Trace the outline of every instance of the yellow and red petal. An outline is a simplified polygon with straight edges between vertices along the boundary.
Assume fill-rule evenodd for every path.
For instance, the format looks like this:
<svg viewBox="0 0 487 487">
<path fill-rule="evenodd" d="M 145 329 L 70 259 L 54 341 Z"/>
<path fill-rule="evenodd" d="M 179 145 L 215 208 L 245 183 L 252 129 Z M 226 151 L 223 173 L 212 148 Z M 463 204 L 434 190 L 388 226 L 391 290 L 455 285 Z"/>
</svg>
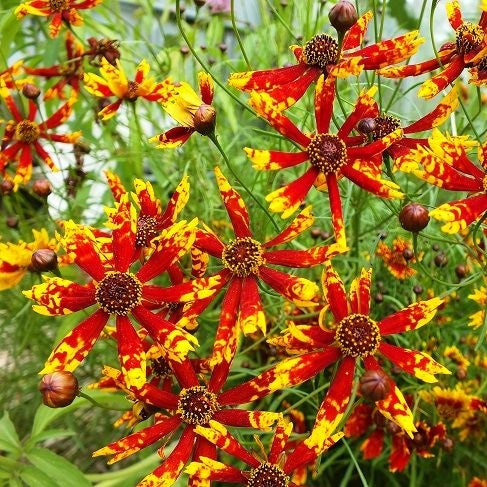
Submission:
<svg viewBox="0 0 487 487">
<path fill-rule="evenodd" d="M 185 127 L 179 126 L 171 129 L 157 136 L 151 137 L 149 140 L 149 142 L 157 144 L 157 148 L 165 149 L 169 149 L 178 147 L 185 143 L 189 138 L 195 131 L 193 127 Z"/>
<path fill-rule="evenodd" d="M 351 414 L 348 418 L 344 428 L 344 432 L 346 437 L 351 438 L 355 437 L 359 437 L 365 434 L 370 427 L 374 424 L 372 415 L 374 411 L 372 407 L 365 403 L 361 403 L 356 406 Z"/>
<path fill-rule="evenodd" d="M 392 439 L 392 450 L 390 455 L 388 459 L 390 472 L 394 472 L 403 471 L 407 466 L 411 457 L 411 450 L 409 449 L 407 440 L 405 436 L 401 435 L 394 435 Z"/>
<path fill-rule="evenodd" d="M 376 458 L 381 455 L 384 447 L 384 429 L 375 429 L 370 435 L 362 444 L 360 448 L 363 454 L 364 459 L 369 460 Z"/>
<path fill-rule="evenodd" d="M 126 194 L 127 192 L 119 176 L 109 170 L 105 170 L 104 173 L 107 179 L 107 182 L 111 192 L 112 192 L 115 201 L 119 202 L 122 195 Z"/>
<path fill-rule="evenodd" d="M 192 462 L 184 471 L 192 477 L 190 478 L 196 478 L 204 480 L 212 480 L 222 482 L 240 483 L 244 485 L 248 481 L 247 477 L 243 475 L 241 471 L 235 467 L 229 466 L 222 463 L 206 457 L 200 457 L 198 462 Z"/>
<path fill-rule="evenodd" d="M 239 193 L 235 189 L 231 187 L 228 181 L 217 166 L 214 170 L 218 187 L 226 209 L 231 221 L 236 237 L 250 237 L 251 235 L 248 211 L 244 202 Z"/>
<path fill-rule="evenodd" d="M 417 302 L 389 316 L 378 322 L 380 332 L 383 336 L 417 329 L 425 325 L 431 321 L 435 315 L 438 308 L 444 301 L 443 299 L 436 297 L 429 300 Z"/>
<path fill-rule="evenodd" d="M 61 370 L 73 372 L 88 354 L 90 352 L 108 320 L 109 315 L 102 310 L 98 310 L 74 328 L 56 347 L 47 360 L 40 374 L 46 374 Z"/>
<path fill-rule="evenodd" d="M 264 336 L 266 333 L 266 320 L 264 310 L 260 296 L 256 276 L 249 276 L 242 279 L 242 290 L 240 302 L 240 312 L 239 321 L 241 329 L 246 336 L 260 331 Z"/>
<path fill-rule="evenodd" d="M 166 222 L 175 223 L 179 215 L 186 205 L 189 199 L 189 195 L 190 187 L 189 180 L 188 176 L 184 176 L 179 183 L 172 195 L 166 206 L 166 209 L 160 217 L 160 221 L 164 222 L 164 226 L 168 226 Z M 141 202 L 142 209 L 145 211 L 144 205 Z"/>
<path fill-rule="evenodd" d="M 337 322 L 341 321 L 344 318 L 350 313 L 347 296 L 343 282 L 338 274 L 333 268 L 331 262 L 327 261 L 321 277 L 323 292 L 325 299 L 328 303 L 331 311 Z"/>
<path fill-rule="evenodd" d="M 377 104 L 373 98 L 377 91 L 377 87 L 373 86 L 369 90 L 361 92 L 354 106 L 352 111 L 348 116 L 337 133 L 338 137 L 343 138 L 349 135 L 351 131 L 355 128 L 358 122 L 362 119 L 368 117 L 374 117 L 379 115 Z"/>
<path fill-rule="evenodd" d="M 126 386 L 129 388 L 139 389 L 146 383 L 146 361 L 145 352 L 140 338 L 134 329 L 128 317 L 123 315 L 116 316 L 116 324 L 119 360 L 124 377 Z"/>
<path fill-rule="evenodd" d="M 267 150 L 261 150 L 244 147 L 244 150 L 251 161 L 254 169 L 263 171 L 272 170 L 278 170 L 295 166 L 308 160 L 309 157 L 307 152 L 286 152 Z"/>
<path fill-rule="evenodd" d="M 161 439 L 176 429 L 181 424 L 181 420 L 176 415 L 143 429 L 124 438 L 108 445 L 96 451 L 91 455 L 94 457 L 101 456 L 114 455 L 107 463 L 112 464 L 137 452 Z"/>
<path fill-rule="evenodd" d="M 289 320 L 287 330 L 284 330 L 280 335 L 272 337 L 266 340 L 271 345 L 285 349 L 287 353 L 296 355 L 314 351 L 325 348 L 334 342 L 334 333 L 322 330 L 319 326 L 313 325 L 297 325 L 293 322 Z"/>
<path fill-rule="evenodd" d="M 37 302 L 38 304 L 33 306 L 33 309 L 40 314 L 49 316 L 56 315 L 65 315 L 91 306 L 96 303 L 95 294 L 95 289 L 92 283 L 83 286 L 78 284 L 58 277 L 45 279 L 47 280 L 39 285 L 34 285 L 30 291 L 23 291 L 23 294 L 28 298 Z"/>
<path fill-rule="evenodd" d="M 343 41 L 343 50 L 353 49 L 358 47 L 362 44 L 367 28 L 368 24 L 373 16 L 372 11 L 368 11 L 357 20 L 357 21 L 345 34 Z"/>
<path fill-rule="evenodd" d="M 316 85 L 314 102 L 315 112 L 315 117 L 317 133 L 328 133 L 333 110 L 333 105 L 334 101 L 336 80 L 334 76 L 330 75 L 326 76 L 323 73 L 319 78 Z"/>
<path fill-rule="evenodd" d="M 448 20 L 453 29 L 456 30 L 464 23 L 460 6 L 459 2 L 456 0 L 452 0 L 447 2 L 446 9 Z"/>
<path fill-rule="evenodd" d="M 295 268 L 307 268 L 322 264 L 333 257 L 342 253 L 347 250 L 340 244 L 334 244 L 328 245 L 314 247 L 304 250 L 294 250 L 290 249 L 269 251 L 264 253 L 263 255 L 267 264 L 277 265 Z"/>
<path fill-rule="evenodd" d="M 220 423 L 228 426 L 254 428 L 263 431 L 270 431 L 273 425 L 280 419 L 282 419 L 282 413 L 278 413 L 263 411 L 252 411 L 240 409 L 222 409 L 214 413 L 214 419 Z"/>
<path fill-rule="evenodd" d="M 128 88 L 128 81 L 122 66 L 118 58 L 116 61 L 116 66 L 111 64 L 103 57 L 101 60 L 100 74 L 106 82 L 106 83 L 112 94 L 119 98 L 123 98 L 127 92 Z"/>
<path fill-rule="evenodd" d="M 447 222 L 440 228 L 447 233 L 457 233 L 467 228 L 473 222 L 483 215 L 487 209 L 487 195 L 483 194 L 479 194 L 456 202 L 446 203 L 435 209 L 429 212 L 431 217 L 443 222 Z"/>
<path fill-rule="evenodd" d="M 259 277 L 271 287 L 283 296 L 299 306 L 317 306 L 316 299 L 320 294 L 318 286 L 314 283 L 306 279 L 284 273 L 266 266 L 259 267 Z"/>
<path fill-rule="evenodd" d="M 366 269 L 362 267 L 361 275 L 353 280 L 349 292 L 349 300 L 352 312 L 361 314 L 368 315 L 370 310 L 370 292 L 372 268 Z"/>
<path fill-rule="evenodd" d="M 286 450 L 286 445 L 293 430 L 293 422 L 287 422 L 282 418 L 278 423 L 276 429 L 269 452 L 268 459 L 269 463 L 275 464 L 278 462 L 280 455 Z"/>
<path fill-rule="evenodd" d="M 205 275 L 209 262 L 209 255 L 205 252 L 202 251 L 196 247 L 192 247 L 190 252 L 191 254 L 191 273 L 192 277 L 199 278 Z"/>
<path fill-rule="evenodd" d="M 77 95 L 72 95 L 70 99 L 57 110 L 44 122 L 39 125 L 39 130 L 42 132 L 48 129 L 51 129 L 59 126 L 66 122 L 71 115 L 72 111 L 72 107 L 77 100 Z"/>
<path fill-rule="evenodd" d="M 222 424 L 214 420 L 210 420 L 209 427 L 205 427 L 198 425 L 195 428 L 195 432 L 208 440 L 224 451 L 248 464 L 250 467 L 257 467 L 261 462 L 257 459 L 242 446 L 228 431 Z"/>
<path fill-rule="evenodd" d="M 198 82 L 200 93 L 201 98 L 204 103 L 208 105 L 212 105 L 214 94 L 214 85 L 213 80 L 209 74 L 205 72 L 198 72 Z"/>
<path fill-rule="evenodd" d="M 459 77 L 465 67 L 465 64 L 462 57 L 455 57 L 446 67 L 443 71 L 423 83 L 418 92 L 418 96 L 422 98 L 428 99 L 432 98 L 445 88 L 457 78 Z"/>
<path fill-rule="evenodd" d="M 341 248 L 343 252 L 348 250 L 345 228 L 343 218 L 343 213 L 338 183 L 338 179 L 336 174 L 328 174 L 326 177 L 326 183 L 329 194 L 329 200 L 332 224 L 335 237 L 336 245 Z"/>
<path fill-rule="evenodd" d="M 284 219 L 292 215 L 299 207 L 314 183 L 320 172 L 314 167 L 310 167 L 302 176 L 287 185 L 276 190 L 267 195 L 265 200 L 269 202 L 269 209 L 274 212 L 283 214 L 280 216 Z"/>
<path fill-rule="evenodd" d="M 244 383 L 230 389 L 220 394 L 219 401 L 220 405 L 244 404 L 266 396 L 280 389 L 292 387 L 308 380 L 340 358 L 341 353 L 337 348 L 333 347 L 319 352 L 314 352 L 291 358 L 286 359 L 254 378 Z"/>
<path fill-rule="evenodd" d="M 97 75 L 93 73 L 84 73 L 83 78 L 85 85 L 85 89 L 90 93 L 98 97 L 109 97 L 114 95 L 107 83 L 104 79 Z"/>
<path fill-rule="evenodd" d="M 98 116 L 101 120 L 105 121 L 108 120 L 114 116 L 123 102 L 123 101 L 122 97 L 116 101 L 115 102 L 110 104 L 98 112 Z"/>
<path fill-rule="evenodd" d="M 382 342 L 379 347 L 379 352 L 400 368 L 410 374 L 426 382 L 431 383 L 437 382 L 436 374 L 451 374 L 451 372 L 443 366 L 435 361 L 428 355 L 422 352 L 407 349 Z"/>
<path fill-rule="evenodd" d="M 345 57 L 339 61 L 336 65 L 332 66 L 329 70 L 329 75 L 338 78 L 347 78 L 350 76 L 359 76 L 364 68 L 363 60 L 361 56 L 353 56 L 351 57 Z"/>
</svg>

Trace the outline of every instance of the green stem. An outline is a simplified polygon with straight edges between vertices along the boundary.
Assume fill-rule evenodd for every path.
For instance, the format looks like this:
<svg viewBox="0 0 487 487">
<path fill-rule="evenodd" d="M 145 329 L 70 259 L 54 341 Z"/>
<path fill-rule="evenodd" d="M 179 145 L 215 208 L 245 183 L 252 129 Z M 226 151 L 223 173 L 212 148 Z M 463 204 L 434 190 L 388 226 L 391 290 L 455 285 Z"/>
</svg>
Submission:
<svg viewBox="0 0 487 487">
<path fill-rule="evenodd" d="M 242 42 L 236 23 L 234 5 L 234 0 L 231 0 L 231 20 L 234 33 L 241 51 L 246 63 L 248 71 L 252 70 L 249 60 Z"/>
<path fill-rule="evenodd" d="M 85 399 L 94 405 L 99 408 L 110 410 L 122 411 L 126 411 L 128 409 L 126 408 L 120 409 L 107 406 L 104 405 L 100 403 L 94 399 L 90 396 L 84 393 L 80 390 L 77 395 Z"/>
</svg>

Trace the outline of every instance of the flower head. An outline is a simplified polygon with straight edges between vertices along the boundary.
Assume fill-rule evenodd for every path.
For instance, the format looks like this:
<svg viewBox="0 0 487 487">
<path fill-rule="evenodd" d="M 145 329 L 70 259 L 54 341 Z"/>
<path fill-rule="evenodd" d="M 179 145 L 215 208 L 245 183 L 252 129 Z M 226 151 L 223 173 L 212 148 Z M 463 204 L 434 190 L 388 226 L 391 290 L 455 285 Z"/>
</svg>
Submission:
<svg viewBox="0 0 487 487">
<path fill-rule="evenodd" d="M 392 247 L 390 247 L 382 241 L 378 243 L 376 254 L 382 258 L 387 268 L 393 276 L 399 279 L 406 279 L 416 274 L 417 271 L 409 265 L 417 262 L 412 251 L 412 247 L 410 242 L 399 237 L 393 241 Z M 411 252 L 413 256 L 410 258 L 405 258 L 410 256 L 405 252 Z"/>
</svg>

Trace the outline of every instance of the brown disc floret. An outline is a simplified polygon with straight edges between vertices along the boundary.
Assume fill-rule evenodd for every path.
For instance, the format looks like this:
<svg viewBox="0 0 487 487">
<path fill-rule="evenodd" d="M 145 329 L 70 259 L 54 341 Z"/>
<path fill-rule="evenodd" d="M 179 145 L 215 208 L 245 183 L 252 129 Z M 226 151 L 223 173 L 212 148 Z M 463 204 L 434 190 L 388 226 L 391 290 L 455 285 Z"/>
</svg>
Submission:
<svg viewBox="0 0 487 487">
<path fill-rule="evenodd" d="M 239 237 L 232 241 L 227 245 L 225 247 L 222 254 L 222 259 L 225 266 L 227 268 L 240 277 L 244 277 L 258 273 L 259 267 L 264 264 L 262 245 L 250 237 Z"/>
<path fill-rule="evenodd" d="M 27 120 L 22 120 L 16 124 L 14 137 L 17 141 L 29 144 L 36 142 L 40 135 L 40 130 L 37 123 Z"/>
<path fill-rule="evenodd" d="M 111 314 L 122 315 L 127 315 L 135 306 L 140 305 L 142 293 L 142 286 L 139 280 L 131 273 L 115 272 L 109 272 L 100 282 L 97 287 L 95 294 L 96 300 L 104 311 Z"/>
<path fill-rule="evenodd" d="M 328 66 L 337 63 L 339 56 L 339 49 L 337 41 L 329 35 L 323 34 L 317 34 L 305 44 L 302 55 L 304 62 L 309 65 L 317 66 L 325 71 Z"/>
<path fill-rule="evenodd" d="M 331 134 L 317 134 L 311 141 L 307 148 L 310 163 L 321 172 L 326 175 L 336 173 L 346 164 L 347 158 L 346 145 L 338 136 Z"/>
<path fill-rule="evenodd" d="M 249 487 L 287 487 L 289 484 L 289 478 L 279 466 L 266 462 L 261 464 L 257 467 L 251 470 L 249 479 L 247 485 Z"/>
<path fill-rule="evenodd" d="M 61 12 L 69 9 L 69 4 L 68 0 L 49 0 L 49 4 L 51 12 Z"/>
<path fill-rule="evenodd" d="M 477 24 L 468 21 L 459 26 L 456 30 L 456 47 L 458 52 L 463 55 L 471 52 L 479 48 L 483 41 L 484 36 L 484 32 L 482 28 Z"/>
<path fill-rule="evenodd" d="M 196 386 L 182 389 L 179 398 L 177 412 L 183 421 L 189 424 L 196 425 L 207 425 L 212 418 L 215 412 L 219 410 L 219 406 L 216 395 L 203 386 Z"/>
<path fill-rule="evenodd" d="M 374 354 L 377 350 L 381 340 L 380 332 L 377 323 L 367 316 L 360 314 L 351 314 L 342 319 L 338 325 L 335 337 L 339 347 L 344 355 L 355 357 L 365 357 Z"/>
<path fill-rule="evenodd" d="M 149 246 L 152 239 L 158 235 L 157 226 L 157 222 L 155 218 L 151 216 L 141 216 L 137 222 L 137 228 L 135 241 L 135 245 L 138 247 Z"/>
</svg>

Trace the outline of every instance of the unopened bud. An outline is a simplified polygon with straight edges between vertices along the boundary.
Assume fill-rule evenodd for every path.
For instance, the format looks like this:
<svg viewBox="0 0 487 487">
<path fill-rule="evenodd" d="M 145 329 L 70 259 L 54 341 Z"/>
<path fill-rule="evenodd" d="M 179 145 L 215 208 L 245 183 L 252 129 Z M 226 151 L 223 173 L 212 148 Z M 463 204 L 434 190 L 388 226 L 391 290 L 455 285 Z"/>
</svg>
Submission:
<svg viewBox="0 0 487 487">
<path fill-rule="evenodd" d="M 413 292 L 417 295 L 419 295 L 423 293 L 423 289 L 422 286 L 418 285 L 415 285 L 413 289 Z"/>
<path fill-rule="evenodd" d="M 345 0 L 341 0 L 335 5 L 330 10 L 328 15 L 330 22 L 335 29 L 340 33 L 345 33 L 349 29 L 357 22 L 358 18 L 357 12 L 355 6 L 349 1 Z"/>
<path fill-rule="evenodd" d="M 12 180 L 8 179 L 3 179 L 0 185 L 0 190 L 3 195 L 6 195 L 11 194 L 14 188 L 14 184 Z"/>
<path fill-rule="evenodd" d="M 202 104 L 195 113 L 194 118 L 194 127 L 197 132 L 203 135 L 207 136 L 213 133 L 215 128 L 216 120 L 216 112 L 215 108 L 210 105 Z"/>
<path fill-rule="evenodd" d="M 436 267 L 440 267 L 440 268 L 444 267 L 448 264 L 448 260 L 447 256 L 444 253 L 440 253 L 436 255 L 434 261 Z"/>
<path fill-rule="evenodd" d="M 52 408 L 65 407 L 72 403 L 79 391 L 78 382 L 75 376 L 71 372 L 65 371 L 56 371 L 52 373 L 45 375 L 40 382 L 39 389 L 43 398 L 43 403 L 47 406 Z"/>
<path fill-rule="evenodd" d="M 319 238 L 321 235 L 321 230 L 319 227 L 315 227 L 310 230 L 310 232 L 311 238 L 315 240 Z"/>
<path fill-rule="evenodd" d="M 46 179 L 40 179 L 35 181 L 32 187 L 33 192 L 39 196 L 45 198 L 51 194 L 52 190 L 52 188 L 50 182 Z"/>
<path fill-rule="evenodd" d="M 451 438 L 447 437 L 446 438 L 445 437 L 441 443 L 441 447 L 447 452 L 450 453 L 454 450 L 454 446 L 455 446 L 454 442 Z"/>
<path fill-rule="evenodd" d="M 6 225 L 10 228 L 17 228 L 19 221 L 20 220 L 16 217 L 14 216 L 10 216 L 6 218 Z"/>
<path fill-rule="evenodd" d="M 33 253 L 31 259 L 31 263 L 29 269 L 34 272 L 44 272 L 51 271 L 57 268 L 58 263 L 56 254 L 53 250 L 49 249 L 39 249 Z"/>
<path fill-rule="evenodd" d="M 416 233 L 424 229 L 428 224 L 430 218 L 429 217 L 427 209 L 423 206 L 419 204 L 415 203 L 411 203 L 403 207 L 399 215 L 399 220 L 402 227 L 406 230 Z"/>
<path fill-rule="evenodd" d="M 359 386 L 360 391 L 363 396 L 373 401 L 383 400 L 389 394 L 390 388 L 390 381 L 387 375 L 380 370 L 367 370 L 360 379 Z"/>
<path fill-rule="evenodd" d="M 365 118 L 360 120 L 357 125 L 357 130 L 361 133 L 367 135 L 371 134 L 376 130 L 377 126 L 376 120 L 374 118 L 368 117 L 370 118 Z"/>
<path fill-rule="evenodd" d="M 460 264 L 455 267 L 455 271 L 456 275 L 459 279 L 462 279 L 466 277 L 467 273 L 467 268 L 465 264 Z"/>
<path fill-rule="evenodd" d="M 206 0 L 194 0 L 194 4 L 199 8 L 205 5 L 206 4 Z"/>
<path fill-rule="evenodd" d="M 412 249 L 406 248 L 403 252 L 403 256 L 406 261 L 412 260 L 414 257 L 414 253 Z"/>
<path fill-rule="evenodd" d="M 22 94 L 27 98 L 33 100 L 38 98 L 40 94 L 40 89 L 36 86 L 35 85 L 30 83 L 26 83 L 22 88 Z"/>
</svg>

